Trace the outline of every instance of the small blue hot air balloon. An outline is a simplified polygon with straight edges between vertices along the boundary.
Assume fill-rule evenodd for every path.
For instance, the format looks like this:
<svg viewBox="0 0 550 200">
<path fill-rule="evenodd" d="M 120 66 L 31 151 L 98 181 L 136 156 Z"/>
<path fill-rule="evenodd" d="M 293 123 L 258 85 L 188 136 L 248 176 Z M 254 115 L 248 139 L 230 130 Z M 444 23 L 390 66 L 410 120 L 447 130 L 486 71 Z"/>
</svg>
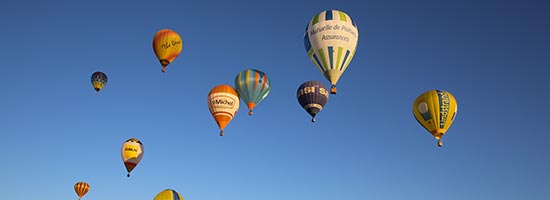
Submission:
<svg viewBox="0 0 550 200">
<path fill-rule="evenodd" d="M 315 117 L 323 108 L 327 102 L 329 97 L 329 93 L 326 87 L 321 83 L 317 81 L 307 81 L 300 86 L 297 91 L 297 98 L 300 104 L 312 117 L 312 122 L 315 122 Z"/>
<path fill-rule="evenodd" d="M 236 76 L 235 81 L 235 87 L 241 99 L 245 102 L 249 109 L 249 115 L 252 115 L 252 109 L 258 104 L 265 98 L 266 98 L 270 91 L 270 80 L 264 72 L 254 69 L 249 69 L 242 71 Z"/>
</svg>

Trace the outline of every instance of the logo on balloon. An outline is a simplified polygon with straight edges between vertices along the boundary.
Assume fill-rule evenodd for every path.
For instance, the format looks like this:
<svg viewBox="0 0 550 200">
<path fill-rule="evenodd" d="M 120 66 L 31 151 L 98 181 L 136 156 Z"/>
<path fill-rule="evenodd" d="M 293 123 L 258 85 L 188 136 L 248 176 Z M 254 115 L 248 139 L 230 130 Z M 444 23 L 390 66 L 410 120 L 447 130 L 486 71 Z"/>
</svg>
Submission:
<svg viewBox="0 0 550 200">
<path fill-rule="evenodd" d="M 438 94 L 440 102 L 440 128 L 444 128 L 446 120 L 447 120 L 449 110 L 450 106 L 450 101 L 449 96 L 446 92 L 442 91 L 438 91 Z"/>
<path fill-rule="evenodd" d="M 224 108 L 228 108 L 232 109 L 235 105 L 235 101 L 237 101 L 231 97 L 223 95 L 218 95 L 220 94 L 213 96 L 210 102 L 213 107 Z"/>
</svg>

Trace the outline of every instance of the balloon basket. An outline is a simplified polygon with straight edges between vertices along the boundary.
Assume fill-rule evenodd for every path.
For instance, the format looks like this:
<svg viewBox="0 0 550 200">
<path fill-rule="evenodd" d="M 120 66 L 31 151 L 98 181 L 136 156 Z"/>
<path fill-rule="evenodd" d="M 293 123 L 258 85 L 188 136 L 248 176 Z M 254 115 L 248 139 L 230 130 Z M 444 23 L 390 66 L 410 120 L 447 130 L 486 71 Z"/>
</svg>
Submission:
<svg viewBox="0 0 550 200">
<path fill-rule="evenodd" d="M 337 89 L 335 85 L 332 85 L 330 91 L 331 94 L 336 94 L 337 93 Z"/>
</svg>

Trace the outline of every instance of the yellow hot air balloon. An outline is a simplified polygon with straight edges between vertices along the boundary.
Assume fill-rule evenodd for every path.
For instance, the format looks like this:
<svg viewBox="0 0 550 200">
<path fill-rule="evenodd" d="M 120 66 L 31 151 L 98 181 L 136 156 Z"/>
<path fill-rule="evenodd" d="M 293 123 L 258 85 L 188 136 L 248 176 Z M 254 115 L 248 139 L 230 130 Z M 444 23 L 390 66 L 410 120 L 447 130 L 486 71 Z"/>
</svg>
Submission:
<svg viewBox="0 0 550 200">
<path fill-rule="evenodd" d="M 184 200 L 182 196 L 179 193 L 172 189 L 166 189 L 157 194 L 154 198 L 154 200 Z"/>
<path fill-rule="evenodd" d="M 211 113 L 218 125 L 220 129 L 220 136 L 224 136 L 223 130 L 227 125 L 233 118 L 237 112 L 239 108 L 239 96 L 236 90 L 232 87 L 228 85 L 223 84 L 215 87 L 209 92 L 208 97 L 208 107 Z"/>
<path fill-rule="evenodd" d="M 123 161 L 128 173 L 127 176 L 128 177 L 130 176 L 130 172 L 138 165 L 141 160 L 144 152 L 143 145 L 139 140 L 135 138 L 131 138 L 131 139 L 126 140 L 124 144 L 122 146 L 122 157 Z"/>
<path fill-rule="evenodd" d="M 443 144 L 441 138 L 446 132 L 452 124 L 457 112 L 457 103 L 455 97 L 450 93 L 446 91 L 440 90 L 430 90 L 418 96 L 414 102 L 413 107 L 413 113 L 417 121 L 429 132 L 438 140 L 438 145 L 440 148 Z"/>
<path fill-rule="evenodd" d="M 74 189 L 80 200 L 90 189 L 90 187 L 88 183 L 84 182 L 78 182 L 74 185 Z"/>
<path fill-rule="evenodd" d="M 167 29 L 162 29 L 156 33 L 153 39 L 153 47 L 154 51 L 162 66 L 162 72 L 166 72 L 166 67 L 171 63 L 178 57 L 182 50 L 183 45 L 182 40 L 179 34 L 173 30 Z"/>
</svg>

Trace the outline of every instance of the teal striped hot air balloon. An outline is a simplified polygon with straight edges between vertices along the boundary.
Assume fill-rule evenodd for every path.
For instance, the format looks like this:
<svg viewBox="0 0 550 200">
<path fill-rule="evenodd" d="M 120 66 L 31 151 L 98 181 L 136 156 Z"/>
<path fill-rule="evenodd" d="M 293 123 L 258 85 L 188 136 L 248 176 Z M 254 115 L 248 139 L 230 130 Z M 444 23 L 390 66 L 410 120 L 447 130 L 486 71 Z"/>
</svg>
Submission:
<svg viewBox="0 0 550 200">
<path fill-rule="evenodd" d="M 306 51 L 311 60 L 318 69 L 330 82 L 332 86 L 330 92 L 336 95 L 336 85 L 341 76 L 350 63 L 355 53 L 358 40 L 358 30 L 354 21 L 344 12 L 337 10 L 327 10 L 321 12 L 313 17 L 308 24 L 304 34 L 304 43 Z"/>
<path fill-rule="evenodd" d="M 252 109 L 264 99 L 266 98 L 270 91 L 270 81 L 265 73 L 256 69 L 248 69 L 243 71 L 242 71 L 236 76 L 235 81 L 235 87 L 241 99 L 247 104 L 249 111 L 249 115 L 253 115 Z"/>
</svg>

